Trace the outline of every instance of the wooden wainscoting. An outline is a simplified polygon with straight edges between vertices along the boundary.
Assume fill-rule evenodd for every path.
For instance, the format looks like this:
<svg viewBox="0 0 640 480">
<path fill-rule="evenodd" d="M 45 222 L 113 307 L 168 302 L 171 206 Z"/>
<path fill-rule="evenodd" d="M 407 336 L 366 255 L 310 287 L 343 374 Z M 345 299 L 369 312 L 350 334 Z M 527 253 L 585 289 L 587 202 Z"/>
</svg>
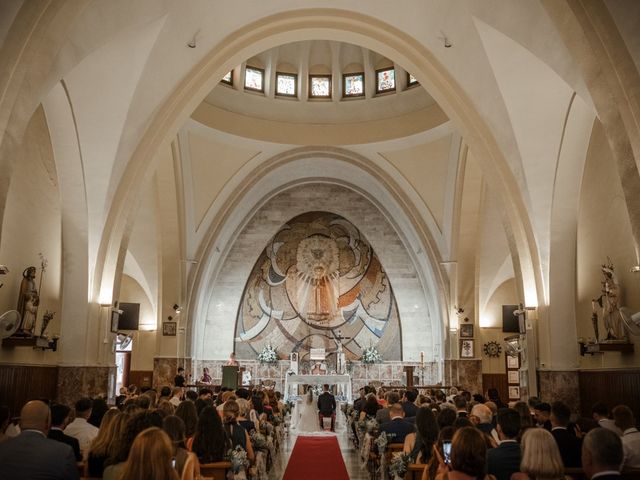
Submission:
<svg viewBox="0 0 640 480">
<path fill-rule="evenodd" d="M 485 394 L 489 388 L 496 388 L 498 392 L 503 403 L 507 404 L 509 400 L 508 397 L 508 390 L 507 373 L 501 374 L 482 374 L 483 395 Z"/>
<path fill-rule="evenodd" d="M 153 377 L 153 370 L 145 371 L 139 371 L 131 370 L 129 374 L 129 378 L 128 380 L 130 385 L 133 384 L 139 388 L 144 387 L 152 387 Z"/>
<path fill-rule="evenodd" d="M 0 404 L 5 404 L 9 406 L 12 416 L 19 416 L 21 407 L 28 401 L 35 399 L 55 399 L 57 394 L 58 366 L 2 365 L 0 365 Z"/>
<path fill-rule="evenodd" d="M 640 369 L 628 369 L 623 370 L 595 370 L 591 371 L 585 370 L 579 372 L 579 379 L 580 401 L 582 415 L 591 419 L 591 407 L 598 401 L 603 401 L 610 408 L 620 404 L 624 404 L 630 407 L 634 413 L 637 419 L 640 418 Z"/>
</svg>

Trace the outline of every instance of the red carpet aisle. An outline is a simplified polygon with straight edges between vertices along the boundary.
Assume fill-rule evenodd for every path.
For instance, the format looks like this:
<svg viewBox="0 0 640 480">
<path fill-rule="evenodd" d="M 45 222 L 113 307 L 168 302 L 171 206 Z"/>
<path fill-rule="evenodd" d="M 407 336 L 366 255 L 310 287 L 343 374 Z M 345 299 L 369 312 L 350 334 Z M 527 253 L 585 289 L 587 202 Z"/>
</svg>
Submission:
<svg viewBox="0 0 640 480">
<path fill-rule="evenodd" d="M 302 479 L 307 480 L 350 480 L 341 453 L 337 438 L 334 436 L 299 436 L 296 442 L 284 474 L 283 480 L 298 480 Z"/>
</svg>

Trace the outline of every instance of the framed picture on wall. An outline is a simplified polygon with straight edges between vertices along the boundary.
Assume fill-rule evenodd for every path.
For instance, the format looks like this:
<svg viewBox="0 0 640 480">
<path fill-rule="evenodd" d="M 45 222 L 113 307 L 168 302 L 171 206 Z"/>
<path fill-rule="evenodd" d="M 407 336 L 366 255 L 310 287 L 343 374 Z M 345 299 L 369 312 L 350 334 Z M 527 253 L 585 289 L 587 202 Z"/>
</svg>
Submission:
<svg viewBox="0 0 640 480">
<path fill-rule="evenodd" d="M 460 357 L 463 358 L 473 358 L 474 356 L 474 340 L 461 340 L 460 343 Z"/>
<path fill-rule="evenodd" d="M 510 386 L 508 390 L 509 394 L 509 399 L 520 399 L 520 387 L 516 386 Z"/>
<path fill-rule="evenodd" d="M 507 361 L 507 368 L 512 369 L 518 369 L 519 367 L 519 358 L 516 356 L 506 355 Z"/>
<path fill-rule="evenodd" d="M 177 322 L 164 322 L 163 325 L 163 336 L 176 336 L 177 326 Z"/>
<path fill-rule="evenodd" d="M 474 325 L 472 324 L 461 324 L 460 327 L 460 338 L 473 338 L 474 334 Z"/>
<path fill-rule="evenodd" d="M 519 371 L 517 370 L 509 370 L 507 371 L 508 379 L 508 383 L 511 384 L 519 384 Z"/>
</svg>

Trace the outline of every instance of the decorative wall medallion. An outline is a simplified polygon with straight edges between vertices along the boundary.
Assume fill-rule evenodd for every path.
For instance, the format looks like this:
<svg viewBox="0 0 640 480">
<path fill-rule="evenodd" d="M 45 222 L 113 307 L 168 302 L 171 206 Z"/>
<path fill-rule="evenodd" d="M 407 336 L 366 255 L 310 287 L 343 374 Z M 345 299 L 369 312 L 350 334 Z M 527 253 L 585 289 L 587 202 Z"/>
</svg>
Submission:
<svg viewBox="0 0 640 480">
<path fill-rule="evenodd" d="M 494 341 L 490 341 L 490 342 L 485 343 L 483 347 L 484 353 L 486 356 L 491 357 L 499 357 L 501 353 L 501 347 L 498 342 Z"/>
</svg>

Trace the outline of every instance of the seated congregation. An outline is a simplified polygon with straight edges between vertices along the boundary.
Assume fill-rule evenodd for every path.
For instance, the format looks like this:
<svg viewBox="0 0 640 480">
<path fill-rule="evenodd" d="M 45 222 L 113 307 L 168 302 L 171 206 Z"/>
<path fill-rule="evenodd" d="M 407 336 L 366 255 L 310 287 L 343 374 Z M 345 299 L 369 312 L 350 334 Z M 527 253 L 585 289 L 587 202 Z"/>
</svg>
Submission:
<svg viewBox="0 0 640 480">
<path fill-rule="evenodd" d="M 247 478 L 266 479 L 283 442 L 283 419 L 288 407 L 280 400 L 280 394 L 272 390 L 218 389 L 217 394 L 207 387 L 196 391 L 164 387 L 159 394 L 152 389 L 138 395 L 135 386 L 122 390 L 115 406 L 109 407 L 103 399 L 80 398 L 72 409 L 67 406 L 40 400 L 29 401 L 22 407 L 19 418 L 12 419 L 8 408 L 0 406 L 0 478 L 15 479 L 52 479 L 103 478 L 107 480 L 132 479 L 166 479 L 189 480 L 200 478 Z"/>
<path fill-rule="evenodd" d="M 351 437 L 358 450 L 362 468 L 367 470 L 370 478 L 458 480 L 482 479 L 503 480 L 558 480 L 569 478 L 576 480 L 596 478 L 640 478 L 640 433 L 636 428 L 636 420 L 630 408 L 619 404 L 610 413 L 604 403 L 593 405 L 592 419 L 573 416 L 569 406 L 560 401 L 551 403 L 541 402 L 537 397 L 504 405 L 494 389 L 488 392 L 488 401 L 483 395 L 454 390 L 449 397 L 441 390 L 419 392 L 415 390 L 397 391 L 364 387 L 353 406 L 346 409 Z"/>
</svg>

